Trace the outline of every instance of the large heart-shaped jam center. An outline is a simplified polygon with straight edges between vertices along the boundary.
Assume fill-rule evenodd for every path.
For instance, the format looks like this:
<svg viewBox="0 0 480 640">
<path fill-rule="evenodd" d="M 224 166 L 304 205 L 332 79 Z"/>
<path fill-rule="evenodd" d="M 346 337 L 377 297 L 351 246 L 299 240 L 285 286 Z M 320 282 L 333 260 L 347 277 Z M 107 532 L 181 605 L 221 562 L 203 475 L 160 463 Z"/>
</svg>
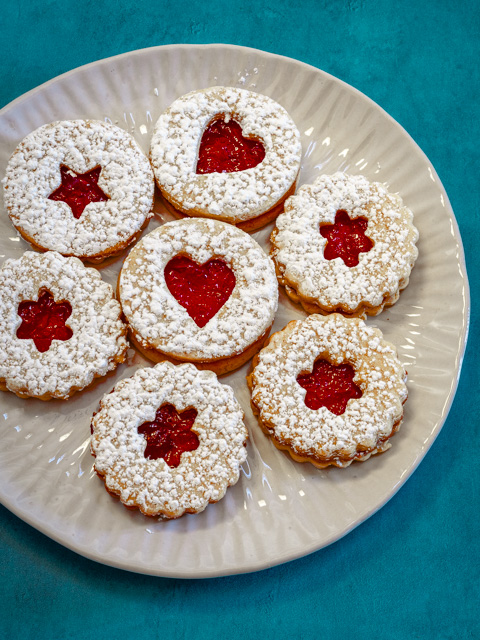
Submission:
<svg viewBox="0 0 480 640">
<path fill-rule="evenodd" d="M 196 172 L 197 174 L 216 173 L 226 173 L 242 171 L 257 166 L 265 158 L 265 150 L 263 144 L 258 140 L 243 137 L 241 125 L 231 119 L 227 122 L 223 119 L 216 119 L 205 130 L 200 144 Z"/>
<path fill-rule="evenodd" d="M 311 373 L 299 375 L 296 380 L 307 392 L 305 398 L 305 403 L 308 408 L 316 410 L 323 406 L 336 415 L 340 415 L 345 412 L 348 400 L 362 397 L 362 391 L 353 381 L 355 374 L 353 367 L 349 364 L 334 365 L 323 359 L 317 359 Z"/>
<path fill-rule="evenodd" d="M 110 198 L 103 191 L 98 184 L 99 177 L 101 172 L 101 167 L 99 166 L 83 174 L 78 174 L 65 165 L 61 165 L 60 169 L 62 184 L 47 198 L 54 201 L 62 201 L 69 205 L 75 218 L 79 219 L 85 208 L 89 203 L 106 201 Z"/>
<path fill-rule="evenodd" d="M 164 274 L 166 283 L 169 290 L 174 297 L 185 309 L 199 327 L 204 327 L 208 322 L 221 308 L 229 298 L 235 286 L 236 278 L 231 268 L 222 259 L 214 258 L 203 264 L 198 264 L 186 256 L 178 255 L 169 261 L 165 268 Z"/>
<path fill-rule="evenodd" d="M 147 442 L 144 454 L 144 458 L 155 459 L 163 458 L 170 467 L 177 467 L 180 463 L 182 453 L 198 449 L 199 443 L 198 436 L 191 430 L 197 415 L 196 409 L 187 409 L 179 414 L 173 404 L 165 404 L 157 410 L 154 421 L 145 423 L 138 427 L 138 433 L 144 435 Z"/>
<path fill-rule="evenodd" d="M 365 234 L 368 224 L 368 219 L 361 217 L 351 219 L 345 210 L 337 210 L 334 224 L 326 224 L 320 226 L 320 233 L 327 241 L 324 251 L 324 255 L 326 259 L 331 260 L 338 257 L 342 258 L 346 266 L 350 267 L 357 266 L 359 262 L 359 253 L 368 252 L 373 246 L 372 240 Z"/>
<path fill-rule="evenodd" d="M 50 347 L 53 340 L 59 340 L 64 341 L 70 339 L 73 333 L 70 327 L 66 326 L 66 321 L 72 312 L 72 308 L 69 302 L 65 301 L 56 303 L 51 292 L 47 290 L 43 290 L 39 296 L 38 301 L 24 301 L 19 304 L 18 313 L 22 320 L 21 324 L 18 328 L 16 334 L 18 339 L 33 339 L 35 345 L 39 352 L 46 352 Z"/>
</svg>

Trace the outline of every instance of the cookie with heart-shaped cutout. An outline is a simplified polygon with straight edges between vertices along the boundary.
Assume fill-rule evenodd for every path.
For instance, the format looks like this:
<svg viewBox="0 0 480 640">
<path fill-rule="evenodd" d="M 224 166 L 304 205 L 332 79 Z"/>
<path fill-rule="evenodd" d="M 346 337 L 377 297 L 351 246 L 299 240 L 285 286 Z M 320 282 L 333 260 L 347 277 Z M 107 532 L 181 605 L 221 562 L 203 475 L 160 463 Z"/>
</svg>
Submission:
<svg viewBox="0 0 480 640">
<path fill-rule="evenodd" d="M 98 262 L 118 254 L 136 239 L 153 214 L 154 180 L 150 163 L 131 135 L 122 129 L 106 122 L 90 120 L 71 120 L 47 124 L 30 133 L 18 146 L 9 161 L 3 182 L 5 204 L 12 222 L 25 240 L 41 251 L 54 250 L 66 256 L 75 256 L 88 262 Z"/>
<path fill-rule="evenodd" d="M 413 223 L 413 214 L 398 194 L 390 193 L 385 185 L 370 181 L 362 175 L 350 175 L 339 172 L 332 175 L 321 175 L 311 185 L 302 185 L 296 194 L 286 201 L 285 210 L 276 221 L 276 226 L 271 235 L 272 253 L 280 284 L 284 285 L 287 295 L 296 302 L 300 302 L 308 313 L 341 313 L 346 316 L 359 317 L 378 314 L 398 300 L 400 292 L 408 285 L 410 274 L 418 255 L 417 247 L 418 231 Z"/>
<path fill-rule="evenodd" d="M 328 466 L 347 467 L 354 461 L 363 461 L 390 448 L 390 439 L 399 429 L 403 416 L 403 405 L 407 398 L 406 373 L 398 358 L 395 347 L 384 339 L 380 329 L 369 326 L 360 318 L 347 318 L 340 314 L 320 315 L 314 314 L 302 321 L 292 321 L 282 330 L 272 335 L 268 343 L 254 358 L 252 372 L 247 379 L 252 395 L 252 407 L 263 430 L 279 449 L 287 451 L 296 462 L 309 462 L 320 469 Z"/>
<path fill-rule="evenodd" d="M 168 223 L 149 233 L 134 247 L 125 261 L 118 282 L 119 297 L 130 331 L 131 340 L 150 360 L 159 361 L 168 358 L 178 361 L 187 361 L 222 374 L 239 367 L 260 349 L 269 333 L 278 304 L 278 287 L 273 263 L 256 241 L 245 232 L 231 225 L 219 221 L 195 218 L 189 218 Z"/>
<path fill-rule="evenodd" d="M 160 117 L 155 126 L 150 153 L 156 180 L 168 208 L 175 214 L 212 218 L 228 222 L 248 231 L 259 228 L 274 219 L 282 210 L 285 199 L 294 192 L 301 162 L 301 144 L 298 129 L 284 108 L 269 97 L 243 89 L 228 87 L 213 87 L 187 94 L 177 99 Z"/>
<path fill-rule="evenodd" d="M 137 370 L 132 377 L 121 380 L 112 391 L 104 396 L 91 424 L 91 450 L 95 458 L 95 471 L 104 480 L 107 491 L 115 495 L 129 508 L 137 508 L 146 515 L 167 518 L 177 518 L 186 513 L 197 513 L 203 511 L 209 503 L 217 502 L 224 496 L 227 488 L 238 481 L 241 465 L 247 458 L 246 444 L 248 432 L 243 421 L 243 412 L 230 387 L 219 383 L 212 371 L 200 371 L 191 364 L 175 366 L 167 361 L 152 367 Z"/>
</svg>

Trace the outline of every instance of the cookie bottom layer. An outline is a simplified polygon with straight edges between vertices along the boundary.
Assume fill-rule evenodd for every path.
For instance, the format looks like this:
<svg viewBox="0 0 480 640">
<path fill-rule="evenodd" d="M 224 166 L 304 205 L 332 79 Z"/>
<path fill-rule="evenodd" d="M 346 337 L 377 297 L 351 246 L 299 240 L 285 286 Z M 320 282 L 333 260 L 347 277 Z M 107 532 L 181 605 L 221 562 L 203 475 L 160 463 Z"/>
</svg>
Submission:
<svg viewBox="0 0 480 640">
<path fill-rule="evenodd" d="M 275 438 L 268 427 L 264 424 L 259 415 L 258 409 L 253 402 L 251 404 L 252 410 L 255 415 L 262 430 L 272 441 L 276 448 L 282 451 L 286 451 L 294 461 L 302 463 L 308 462 L 317 468 L 322 469 L 332 466 L 343 468 L 350 466 L 352 462 L 363 462 L 367 460 L 372 456 L 386 452 L 392 446 L 389 440 L 399 429 L 403 418 L 396 422 L 389 436 L 378 442 L 374 448 L 363 451 L 359 451 L 349 458 L 335 457 L 321 459 L 314 456 L 301 456 L 293 452 L 289 446 L 281 443 Z"/>
<path fill-rule="evenodd" d="M 247 232 L 251 232 L 261 228 L 274 220 L 283 212 L 285 200 L 289 197 L 294 194 L 296 187 L 296 181 L 286 193 L 272 208 L 256 217 L 249 220 L 241 221 L 237 223 L 233 223 L 230 219 L 224 216 L 207 216 L 195 210 L 185 211 L 178 208 L 171 202 L 167 199 L 166 195 L 162 192 L 162 199 L 166 209 L 173 215 L 178 218 L 195 217 L 207 217 L 229 223 Z"/>
<path fill-rule="evenodd" d="M 33 398 L 44 401 L 57 400 L 67 400 L 79 391 L 89 391 L 96 387 L 96 385 L 104 381 L 109 375 L 113 374 L 118 365 L 123 363 L 126 359 L 127 348 L 124 349 L 126 350 L 114 359 L 112 368 L 105 374 L 95 374 L 91 382 L 87 385 L 83 387 L 71 387 L 66 395 L 51 393 L 46 393 L 40 396 L 31 394 L 20 390 L 11 390 L 6 384 L 5 379 L 0 379 L 0 391 L 12 393 L 21 398 Z"/>
<path fill-rule="evenodd" d="M 115 258 L 131 245 L 137 241 L 143 231 L 148 225 L 150 218 L 149 216 L 144 222 L 140 229 L 135 232 L 134 234 L 124 241 L 118 243 L 109 249 L 98 254 L 92 255 L 66 254 L 60 254 L 66 257 L 76 257 L 85 262 L 94 264 L 98 264 L 110 258 Z M 33 248 L 40 252 L 44 253 L 51 250 L 38 244 L 19 226 L 15 226 L 16 230 L 19 232 L 23 239 L 27 241 Z"/>
<path fill-rule="evenodd" d="M 356 317 L 364 319 L 367 316 L 374 316 L 378 315 L 387 307 L 391 306 L 397 302 L 400 293 L 400 289 L 393 295 L 387 296 L 381 304 L 377 306 L 371 306 L 366 304 L 362 304 L 353 311 L 347 310 L 342 307 L 322 307 L 316 303 L 301 296 L 298 293 L 292 286 L 280 282 L 283 286 L 288 297 L 294 302 L 301 305 L 307 313 L 312 314 L 319 313 L 323 315 L 328 315 L 334 313 L 339 313 L 346 317 Z"/>
<path fill-rule="evenodd" d="M 240 367 L 253 357 L 264 345 L 270 333 L 271 325 L 257 340 L 240 353 L 224 358 L 208 360 L 197 360 L 190 358 L 184 358 L 172 357 L 171 355 L 149 346 L 145 346 L 139 342 L 131 330 L 129 330 L 129 338 L 134 345 L 145 357 L 154 362 L 168 361 L 174 364 L 180 364 L 188 362 L 193 363 L 199 370 L 208 370 L 212 371 L 218 376 L 224 375 Z"/>
</svg>

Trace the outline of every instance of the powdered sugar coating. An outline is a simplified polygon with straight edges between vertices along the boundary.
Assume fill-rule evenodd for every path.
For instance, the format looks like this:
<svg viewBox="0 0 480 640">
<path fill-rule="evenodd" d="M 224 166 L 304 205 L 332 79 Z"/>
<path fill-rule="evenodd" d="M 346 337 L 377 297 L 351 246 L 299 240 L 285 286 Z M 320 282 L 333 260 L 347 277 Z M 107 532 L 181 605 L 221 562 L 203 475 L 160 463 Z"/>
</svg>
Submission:
<svg viewBox="0 0 480 640">
<path fill-rule="evenodd" d="M 164 195 L 174 206 L 187 214 L 218 218 L 233 223 L 250 220 L 271 209 L 295 183 L 300 166 L 301 154 L 300 135 L 294 123 L 284 108 L 269 97 L 242 89 L 228 87 L 214 87 L 192 92 L 177 99 L 160 117 L 155 126 L 150 155 L 157 182 Z M 223 114 L 227 119 L 232 118 L 241 125 L 245 137 L 261 139 L 266 152 L 264 160 L 255 167 L 243 171 L 228 173 L 214 173 L 199 175 L 195 173 L 201 139 L 204 131 L 213 120 Z"/>
<path fill-rule="evenodd" d="M 369 313 L 375 315 L 382 310 L 385 303 L 391 304 L 397 300 L 399 291 L 407 286 L 410 273 L 418 254 L 416 246 L 419 231 L 412 225 L 413 214 L 403 203 L 399 195 L 389 193 L 384 185 L 370 182 L 361 175 L 353 176 L 338 172 L 331 176 L 320 175 L 312 185 L 303 185 L 296 194 L 286 201 L 284 213 L 279 216 L 271 239 L 273 244 L 272 255 L 276 263 L 280 282 L 292 288 L 299 297 L 320 307 L 317 311 L 328 312 L 336 310 L 348 313 Z M 340 257 L 328 261 L 324 256 L 324 249 L 327 241 L 320 233 L 320 224 L 334 224 L 336 211 L 344 209 L 351 218 L 363 217 L 368 220 L 366 234 L 375 244 L 370 251 L 359 254 L 359 265 L 349 268 Z"/>
<path fill-rule="evenodd" d="M 245 232 L 229 224 L 214 220 L 189 218 L 168 223 L 152 231 L 137 244 L 126 259 L 119 278 L 120 299 L 125 316 L 135 338 L 147 348 L 154 348 L 175 358 L 201 361 L 228 357 L 240 353 L 262 336 L 272 324 L 278 303 L 278 287 L 273 263 L 256 241 Z M 234 272 L 236 283 L 230 297 L 213 318 L 203 327 L 199 327 L 168 290 L 163 272 L 170 259 L 179 254 L 186 255 L 201 265 L 213 257 L 223 259 Z"/>
<path fill-rule="evenodd" d="M 380 330 L 366 325 L 362 319 L 346 318 L 339 314 L 324 316 L 313 314 L 303 321 L 291 321 L 284 330 L 273 335 L 268 345 L 258 354 L 251 379 L 252 401 L 258 411 L 262 425 L 278 443 L 288 448 L 294 455 L 338 466 L 348 466 L 356 455 L 361 452 L 360 459 L 366 459 L 379 448 L 385 450 L 384 443 L 403 416 L 403 403 L 407 399 L 406 374 L 396 354 L 395 347 L 384 340 Z M 312 371 L 314 363 L 319 358 L 323 358 L 335 365 L 350 363 L 355 371 L 354 382 L 362 389 L 362 398 L 349 400 L 345 412 L 337 416 L 324 407 L 317 410 L 308 409 L 304 401 L 306 392 L 297 381 L 298 374 Z"/>
<path fill-rule="evenodd" d="M 26 238 L 42 249 L 51 249 L 66 255 L 91 258 L 107 254 L 116 247 L 128 245 L 152 214 L 154 187 L 153 173 L 148 160 L 130 134 L 120 128 L 105 122 L 89 120 L 58 121 L 42 126 L 27 136 L 19 145 L 10 159 L 3 182 L 5 203 L 13 223 Z M 84 173 L 101 165 L 98 184 L 110 199 L 105 202 L 93 202 L 88 204 L 79 218 L 75 218 L 69 205 L 65 202 L 49 200 L 48 196 L 61 185 L 60 164 L 78 173 Z"/>
<path fill-rule="evenodd" d="M 228 487 L 238 481 L 241 464 L 245 461 L 247 454 L 245 445 L 249 434 L 243 422 L 243 412 L 230 387 L 219 383 L 214 373 L 207 371 L 198 371 L 193 365 L 187 364 L 177 366 L 164 362 L 150 368 L 137 370 L 133 376 L 118 383 L 112 393 L 105 395 L 101 402 L 100 410 L 92 420 L 92 453 L 96 456 L 95 469 L 104 479 L 108 490 L 118 495 L 125 505 L 138 507 L 148 515 L 162 514 L 172 518 L 178 517 L 186 511 L 193 512 L 203 511 L 208 503 L 220 500 Z M 139 426 L 154 419 L 157 409 L 168 403 L 173 404 L 179 412 L 192 407 L 198 411 L 192 430 L 198 435 L 199 445 L 196 450 L 182 453 L 179 467 L 171 468 L 163 458 L 145 459 L 146 438 L 137 431 Z"/>
<path fill-rule="evenodd" d="M 87 268 L 76 258 L 65 258 L 56 252 L 39 253 L 27 252 L 17 260 L 7 259 L 0 270 L 0 380 L 3 386 L 18 394 L 45 398 L 66 398 L 74 391 L 85 387 L 97 376 L 103 376 L 124 360 L 127 347 L 125 336 L 126 328 L 120 318 L 121 310 L 119 303 L 114 299 L 112 287 L 103 281 L 95 269 Z M 42 287 L 51 292 L 56 302 L 67 300 L 73 309 L 66 323 L 73 331 L 72 337 L 65 341 L 53 340 L 49 349 L 42 353 L 37 350 L 32 339 L 18 339 L 15 333 L 22 322 L 17 308 L 23 300 L 37 300 Z"/>
</svg>

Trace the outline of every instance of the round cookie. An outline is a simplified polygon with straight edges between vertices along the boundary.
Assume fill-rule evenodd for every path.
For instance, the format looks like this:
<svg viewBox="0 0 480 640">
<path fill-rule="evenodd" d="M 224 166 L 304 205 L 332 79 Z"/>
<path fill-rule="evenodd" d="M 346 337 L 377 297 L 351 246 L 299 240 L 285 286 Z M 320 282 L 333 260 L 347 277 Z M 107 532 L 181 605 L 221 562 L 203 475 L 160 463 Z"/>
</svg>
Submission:
<svg viewBox="0 0 480 640">
<path fill-rule="evenodd" d="M 148 234 L 134 247 L 125 261 L 119 277 L 119 297 L 133 342 L 149 358 L 157 362 L 166 359 L 192 362 L 201 368 L 208 368 L 220 375 L 239 367 L 259 350 L 270 332 L 278 302 L 278 286 L 272 261 L 253 238 L 238 228 L 219 221 L 190 218 L 167 223 Z"/>
<path fill-rule="evenodd" d="M 154 180 L 152 170 L 148 160 L 130 134 L 116 126 L 102 121 L 87 120 L 57 121 L 43 126 L 28 135 L 17 147 L 9 161 L 3 182 L 5 204 L 12 222 L 23 237 L 39 250 L 54 250 L 66 256 L 75 256 L 95 263 L 119 253 L 136 239 L 153 214 Z"/>
<path fill-rule="evenodd" d="M 65 399 L 90 384 L 94 378 L 105 375 L 124 360 L 128 345 L 125 337 L 126 328 L 121 319 L 121 307 L 114 298 L 112 287 L 103 281 L 96 269 L 86 268 L 76 257 L 65 258 L 56 252 L 36 253 L 27 251 L 19 260 L 7 259 L 0 269 L 0 389 L 12 391 L 21 397 L 34 397 L 46 400 L 53 398 Z"/>
<path fill-rule="evenodd" d="M 277 218 L 276 227 L 271 235 L 272 255 L 275 262 L 279 281 L 285 288 L 287 294 L 296 302 L 300 302 L 307 312 L 327 314 L 337 312 L 350 316 L 376 315 L 397 301 L 400 291 L 408 285 L 410 273 L 418 254 L 416 246 L 419 231 L 412 225 L 413 214 L 403 203 L 399 195 L 389 193 L 383 184 L 369 182 L 365 177 L 337 173 L 331 176 L 322 175 L 311 185 L 303 185 L 296 194 L 287 200 L 284 213 Z"/>
<path fill-rule="evenodd" d="M 397 356 L 395 347 L 384 340 L 380 330 L 368 326 L 360 318 L 346 318 L 340 314 L 325 316 L 315 314 L 302 321 L 292 321 L 283 330 L 272 335 L 267 345 L 254 359 L 253 371 L 248 380 L 252 395 L 252 407 L 264 432 L 271 437 L 277 448 L 288 451 L 293 459 L 300 462 L 310 462 L 319 469 L 328 466 L 347 467 L 354 461 L 363 461 L 390 448 L 390 438 L 399 428 L 403 415 L 403 403 L 407 400 L 406 373 Z"/>
<path fill-rule="evenodd" d="M 246 444 L 248 433 L 243 421 L 243 412 L 230 387 L 220 384 L 212 371 L 200 371 L 190 363 L 176 366 L 166 361 L 151 368 L 137 370 L 132 377 L 119 382 L 111 393 L 105 395 L 92 421 L 91 449 L 95 459 L 95 470 L 104 481 L 108 491 L 118 496 L 127 507 L 138 508 L 146 515 L 176 518 L 184 514 L 202 512 L 209 503 L 217 502 L 224 496 L 227 488 L 239 481 L 240 465 L 247 459 Z"/>
<path fill-rule="evenodd" d="M 160 117 L 155 126 L 150 153 L 156 180 L 169 209 L 178 214 L 213 218 L 234 224 L 248 232 L 265 225 L 282 211 L 284 199 L 294 192 L 301 161 L 301 146 L 299 131 L 285 109 L 269 97 L 242 89 L 230 87 L 213 87 L 187 94 L 177 99 Z M 247 163 L 232 163 L 232 159 L 245 158 L 245 153 L 248 157 Z M 209 162 L 202 154 L 215 154 L 215 162 Z"/>
</svg>

